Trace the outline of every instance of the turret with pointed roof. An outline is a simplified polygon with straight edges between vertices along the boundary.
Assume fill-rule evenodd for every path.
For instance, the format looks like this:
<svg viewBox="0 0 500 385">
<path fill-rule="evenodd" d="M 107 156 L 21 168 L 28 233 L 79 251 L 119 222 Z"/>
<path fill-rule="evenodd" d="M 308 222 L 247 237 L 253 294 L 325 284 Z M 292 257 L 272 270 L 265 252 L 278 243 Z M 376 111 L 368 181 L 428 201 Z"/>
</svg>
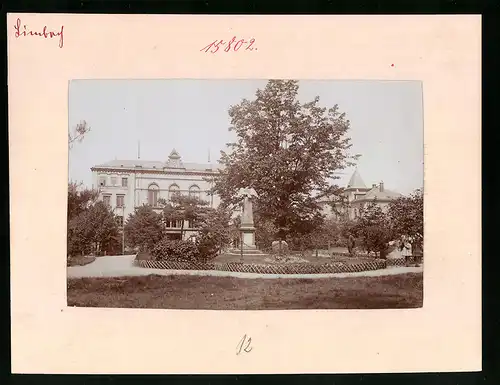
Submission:
<svg viewBox="0 0 500 385">
<path fill-rule="evenodd" d="M 367 189 L 367 188 L 359 173 L 357 168 L 356 168 L 353 173 L 347 185 L 346 190 Z"/>
</svg>

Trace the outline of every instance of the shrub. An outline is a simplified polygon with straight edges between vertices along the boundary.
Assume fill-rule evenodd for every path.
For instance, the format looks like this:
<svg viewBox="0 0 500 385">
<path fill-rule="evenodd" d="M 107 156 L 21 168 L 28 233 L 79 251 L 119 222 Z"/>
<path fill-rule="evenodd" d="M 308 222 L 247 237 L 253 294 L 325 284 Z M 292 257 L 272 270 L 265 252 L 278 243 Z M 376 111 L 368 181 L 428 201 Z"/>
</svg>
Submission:
<svg viewBox="0 0 500 385">
<path fill-rule="evenodd" d="M 172 240 L 164 238 L 155 245 L 151 251 L 154 260 L 160 261 L 163 260 L 173 260 L 187 262 L 196 262 L 199 258 L 199 253 L 197 245 L 191 241 L 183 240 Z"/>
<path fill-rule="evenodd" d="M 196 243 L 198 251 L 197 256 L 198 261 L 203 262 L 207 262 L 214 259 L 218 255 L 220 248 L 217 237 L 214 236 L 209 233 L 207 233 L 202 235 L 202 236 L 198 238 Z"/>
</svg>

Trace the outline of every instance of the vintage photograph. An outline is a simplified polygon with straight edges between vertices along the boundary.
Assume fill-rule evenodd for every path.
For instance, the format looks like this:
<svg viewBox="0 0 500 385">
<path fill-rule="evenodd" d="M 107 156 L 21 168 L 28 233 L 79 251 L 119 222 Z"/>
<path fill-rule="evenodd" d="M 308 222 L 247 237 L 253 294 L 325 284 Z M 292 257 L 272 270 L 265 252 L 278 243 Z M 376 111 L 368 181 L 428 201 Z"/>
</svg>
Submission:
<svg viewBox="0 0 500 385">
<path fill-rule="evenodd" d="M 122 308 L 234 310 L 345 309 L 419 308 L 423 306 L 424 226 L 423 97 L 421 81 L 329 80 L 196 80 L 192 79 L 132 80 L 74 80 L 69 82 L 67 242 L 67 306 Z"/>
</svg>

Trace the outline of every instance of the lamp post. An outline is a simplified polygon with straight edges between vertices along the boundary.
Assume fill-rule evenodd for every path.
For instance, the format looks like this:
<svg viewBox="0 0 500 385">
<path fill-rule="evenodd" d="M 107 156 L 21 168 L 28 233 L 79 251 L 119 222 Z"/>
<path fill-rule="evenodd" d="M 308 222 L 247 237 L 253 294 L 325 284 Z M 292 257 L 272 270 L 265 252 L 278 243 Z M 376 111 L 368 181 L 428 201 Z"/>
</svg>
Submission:
<svg viewBox="0 0 500 385">
<path fill-rule="evenodd" d="M 122 232 L 122 255 L 125 255 L 125 237 L 124 233 L 125 233 L 124 227 L 125 217 L 124 219 L 125 209 L 125 205 L 121 205 L 123 206 L 118 206 L 112 209 L 113 214 L 115 213 L 117 208 L 120 207 L 122 208 L 122 222 L 121 226 Z"/>
<path fill-rule="evenodd" d="M 243 263 L 244 260 L 243 255 L 243 231 L 240 231 L 240 254 L 241 262 Z"/>
<path fill-rule="evenodd" d="M 125 255 L 125 232 L 124 228 L 125 216 L 124 218 L 125 210 L 125 205 L 123 205 L 122 208 L 122 255 Z"/>
</svg>

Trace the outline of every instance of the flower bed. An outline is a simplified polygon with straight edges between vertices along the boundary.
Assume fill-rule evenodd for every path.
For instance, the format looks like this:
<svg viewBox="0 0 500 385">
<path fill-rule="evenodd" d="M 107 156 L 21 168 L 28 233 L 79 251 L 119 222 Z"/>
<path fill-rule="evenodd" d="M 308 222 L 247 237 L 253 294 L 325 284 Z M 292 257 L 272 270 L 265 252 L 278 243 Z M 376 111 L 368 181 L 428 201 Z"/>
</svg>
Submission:
<svg viewBox="0 0 500 385">
<path fill-rule="evenodd" d="M 406 266 L 407 262 L 405 258 L 397 258 L 393 259 L 388 259 L 386 260 L 387 264 L 387 266 Z M 418 259 L 418 257 L 410 257 L 408 261 L 409 264 L 417 264 L 415 263 L 422 264 L 423 262 L 423 258 Z"/>
<path fill-rule="evenodd" d="M 383 269 L 387 267 L 386 260 L 375 259 L 368 261 L 355 264 L 346 264 L 342 262 L 338 262 L 321 264 L 299 263 L 279 265 L 279 264 L 266 265 L 262 264 L 248 264 L 236 262 L 220 263 L 212 263 L 169 261 L 137 260 L 134 262 L 137 266 L 145 268 L 177 270 L 205 270 L 248 273 L 271 274 L 324 274 L 354 272 L 359 272 L 373 270 Z"/>
</svg>

